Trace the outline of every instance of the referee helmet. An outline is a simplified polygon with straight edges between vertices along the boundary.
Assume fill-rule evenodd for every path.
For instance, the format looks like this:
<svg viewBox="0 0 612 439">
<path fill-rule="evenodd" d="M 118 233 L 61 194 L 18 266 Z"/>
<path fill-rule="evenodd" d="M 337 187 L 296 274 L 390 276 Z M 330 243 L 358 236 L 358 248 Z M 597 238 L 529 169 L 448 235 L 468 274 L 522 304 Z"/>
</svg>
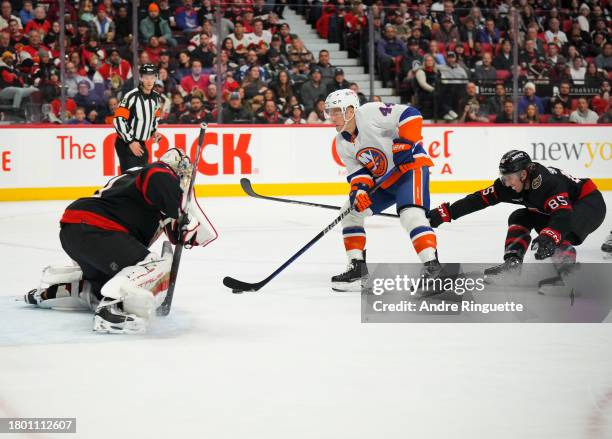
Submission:
<svg viewBox="0 0 612 439">
<path fill-rule="evenodd" d="M 139 74 L 140 76 L 147 75 L 157 75 L 158 73 L 158 68 L 154 64 L 148 63 L 144 64 L 139 67 Z"/>
</svg>

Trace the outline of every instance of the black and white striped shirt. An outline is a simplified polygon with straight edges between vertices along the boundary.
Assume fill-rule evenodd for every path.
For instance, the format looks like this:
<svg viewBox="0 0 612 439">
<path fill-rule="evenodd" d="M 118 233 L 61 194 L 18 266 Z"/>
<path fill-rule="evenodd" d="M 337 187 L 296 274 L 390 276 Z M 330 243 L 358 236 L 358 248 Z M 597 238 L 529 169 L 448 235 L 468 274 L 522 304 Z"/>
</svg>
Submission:
<svg viewBox="0 0 612 439">
<path fill-rule="evenodd" d="M 158 123 L 161 110 L 161 99 L 159 94 L 152 90 L 149 94 L 143 93 L 140 86 L 128 92 L 123 98 L 115 113 L 113 123 L 117 132 L 126 143 L 130 143 L 134 141 L 146 141 L 157 128 Z"/>
</svg>

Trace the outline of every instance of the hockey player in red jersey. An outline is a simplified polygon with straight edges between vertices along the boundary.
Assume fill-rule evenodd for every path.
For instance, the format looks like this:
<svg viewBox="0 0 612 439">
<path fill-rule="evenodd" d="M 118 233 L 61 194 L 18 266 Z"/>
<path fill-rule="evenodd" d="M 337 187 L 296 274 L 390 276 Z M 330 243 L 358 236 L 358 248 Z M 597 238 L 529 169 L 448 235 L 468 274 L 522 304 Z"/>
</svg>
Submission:
<svg viewBox="0 0 612 439">
<path fill-rule="evenodd" d="M 27 303 L 46 308 L 88 308 L 95 311 L 94 330 L 99 332 L 136 333 L 144 331 L 152 314 L 165 298 L 172 259 L 171 246 L 163 246 L 167 250 L 160 256 L 148 249 L 163 231 L 174 244 L 180 239 L 186 248 L 206 245 L 217 237 L 216 231 L 200 208 L 193 195 L 189 205 L 184 205 L 192 168 L 189 160 L 179 149 L 171 149 L 157 162 L 138 168 L 132 168 L 123 174 L 112 179 L 92 196 L 76 200 L 68 206 L 61 219 L 60 241 L 64 250 L 77 265 L 64 267 L 50 266 L 44 269 L 40 287 L 26 294 L 25 299 Z M 182 230 L 177 230 L 177 219 L 182 212 L 186 212 L 188 220 Z"/>
<path fill-rule="evenodd" d="M 574 178 L 563 171 L 553 167 L 547 167 L 532 161 L 526 151 L 512 150 L 503 155 L 499 165 L 500 177 L 490 186 L 467 196 L 451 204 L 445 203 L 429 212 L 430 223 L 433 228 L 471 213 L 502 202 L 522 205 L 525 207 L 515 210 L 508 219 L 508 229 L 504 245 L 504 263 L 485 271 L 485 274 L 495 275 L 516 269 L 521 265 L 530 243 L 537 260 L 553 257 L 554 262 L 571 263 L 576 262 L 576 251 L 574 247 L 581 244 L 589 234 L 596 230 L 603 222 L 606 212 L 606 207 L 603 197 L 592 180 L 587 178 Z M 536 230 L 537 236 L 532 242 L 531 231 Z"/>
</svg>

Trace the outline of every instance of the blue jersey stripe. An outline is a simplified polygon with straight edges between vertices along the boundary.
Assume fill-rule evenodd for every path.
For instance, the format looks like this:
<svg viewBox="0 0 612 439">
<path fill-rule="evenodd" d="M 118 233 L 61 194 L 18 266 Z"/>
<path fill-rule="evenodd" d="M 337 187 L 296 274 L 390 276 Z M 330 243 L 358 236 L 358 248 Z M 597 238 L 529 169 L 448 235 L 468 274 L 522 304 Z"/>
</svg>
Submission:
<svg viewBox="0 0 612 439">
<path fill-rule="evenodd" d="M 410 232 L 410 237 L 413 238 L 417 235 L 421 233 L 429 231 L 433 231 L 434 230 L 430 227 L 426 226 L 421 226 L 417 227 Z"/>
<path fill-rule="evenodd" d="M 361 233 L 365 234 L 365 229 L 362 227 L 347 227 L 342 229 L 343 234 L 350 234 Z"/>
<path fill-rule="evenodd" d="M 417 109 L 411 106 L 408 106 L 402 113 L 400 116 L 399 121 L 401 125 L 402 121 L 410 117 L 416 116 L 420 116 L 421 114 Z"/>
<path fill-rule="evenodd" d="M 371 176 L 370 172 L 365 168 L 362 168 L 357 171 L 351 174 L 346 177 L 348 183 L 349 182 L 350 183 L 353 178 L 359 175 L 369 175 Z"/>
</svg>

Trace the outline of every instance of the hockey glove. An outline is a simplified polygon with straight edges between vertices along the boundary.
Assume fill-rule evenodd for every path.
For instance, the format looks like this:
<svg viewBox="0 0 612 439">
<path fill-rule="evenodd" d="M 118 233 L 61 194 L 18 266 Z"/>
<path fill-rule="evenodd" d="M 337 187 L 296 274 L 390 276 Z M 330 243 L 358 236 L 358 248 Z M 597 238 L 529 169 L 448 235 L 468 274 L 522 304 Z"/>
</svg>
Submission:
<svg viewBox="0 0 612 439">
<path fill-rule="evenodd" d="M 188 249 L 195 246 L 204 246 L 218 237 L 216 231 L 200 207 L 194 196 L 186 207 L 184 198 L 180 211 L 180 215 L 187 215 L 183 224 L 179 231 L 178 220 L 173 219 L 163 227 L 169 239 L 173 244 L 180 242 Z"/>
<path fill-rule="evenodd" d="M 397 138 L 393 140 L 392 150 L 393 154 L 393 160 L 396 167 L 403 173 L 408 171 L 412 169 L 411 164 L 415 162 L 413 154 L 414 143 L 408 140 L 401 138 Z"/>
<path fill-rule="evenodd" d="M 359 212 L 363 212 L 373 204 L 368 194 L 368 192 L 374 184 L 373 179 L 369 176 L 360 176 L 355 178 L 351 182 L 351 191 L 349 197 L 350 204 Z"/>
<path fill-rule="evenodd" d="M 431 227 L 436 228 L 443 223 L 451 221 L 450 207 L 449 203 L 443 203 L 438 207 L 429 211 L 428 214 L 430 225 Z"/>
<path fill-rule="evenodd" d="M 538 236 L 533 241 L 531 247 L 532 250 L 535 250 L 535 259 L 540 260 L 545 259 L 552 256 L 555 252 L 557 246 L 560 241 L 560 237 L 559 233 L 551 229 L 547 228 L 542 230 Z"/>
</svg>

